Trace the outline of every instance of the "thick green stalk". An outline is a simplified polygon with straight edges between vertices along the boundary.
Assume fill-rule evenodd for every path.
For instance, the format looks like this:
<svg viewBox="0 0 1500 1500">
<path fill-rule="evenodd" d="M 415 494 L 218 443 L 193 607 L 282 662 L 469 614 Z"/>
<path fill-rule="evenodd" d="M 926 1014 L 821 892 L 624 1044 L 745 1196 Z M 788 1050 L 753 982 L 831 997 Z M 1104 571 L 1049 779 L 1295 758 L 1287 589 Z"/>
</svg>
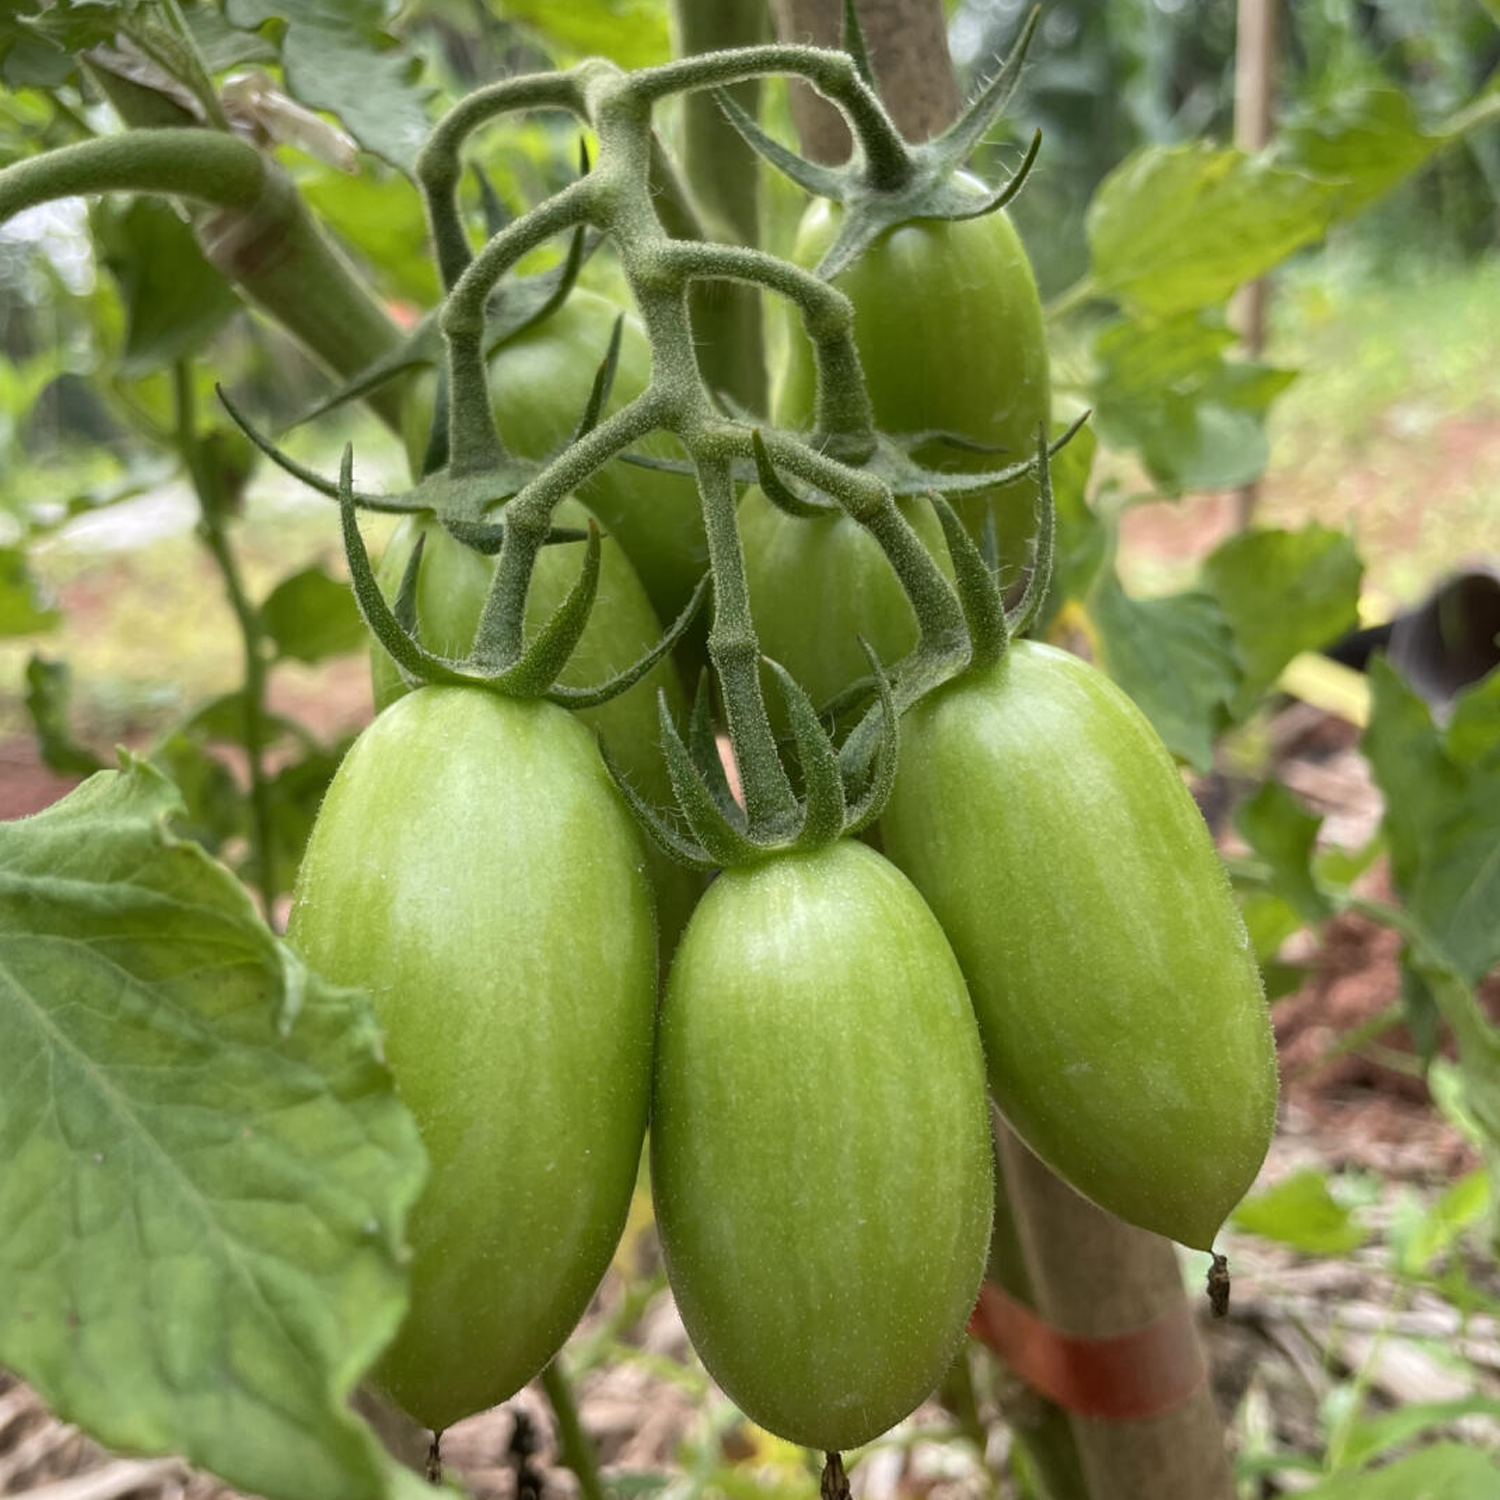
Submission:
<svg viewBox="0 0 1500 1500">
<path fill-rule="evenodd" d="M 337 375 L 352 376 L 399 343 L 400 332 L 342 254 L 324 236 L 292 183 L 274 162 L 247 143 L 223 132 L 186 127 L 139 129 L 38 154 L 0 171 L 0 222 L 36 204 L 72 196 L 115 191 L 148 193 L 186 199 L 193 207 L 196 233 L 208 260 L 252 302 L 274 318 Z M 387 385 L 371 397 L 371 405 L 393 428 L 400 423 L 400 390 Z"/>
<path fill-rule="evenodd" d="M 276 892 L 270 787 L 263 762 L 268 739 L 266 704 L 267 665 L 264 634 L 259 613 L 246 592 L 225 522 L 228 505 L 219 474 L 210 468 L 197 439 L 195 404 L 191 371 L 186 361 L 178 361 L 173 368 L 176 442 L 190 476 L 200 510 L 200 534 L 218 568 L 240 635 L 244 664 L 243 699 L 243 738 L 248 767 L 251 813 L 250 845 L 256 884 L 266 917 L 269 921 Z"/>
</svg>

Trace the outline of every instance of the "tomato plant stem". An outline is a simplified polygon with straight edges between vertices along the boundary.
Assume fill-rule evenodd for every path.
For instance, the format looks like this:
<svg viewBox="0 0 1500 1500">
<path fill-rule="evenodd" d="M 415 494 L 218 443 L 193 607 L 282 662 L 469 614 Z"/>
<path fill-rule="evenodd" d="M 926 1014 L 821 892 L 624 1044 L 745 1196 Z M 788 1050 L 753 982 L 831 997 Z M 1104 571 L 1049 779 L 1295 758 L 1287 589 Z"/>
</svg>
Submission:
<svg viewBox="0 0 1500 1500">
<path fill-rule="evenodd" d="M 200 510 L 200 534 L 218 569 L 240 633 L 244 663 L 243 699 L 243 731 L 250 789 L 251 822 L 250 837 L 255 883 L 268 920 L 277 891 L 273 863 L 273 825 L 269 784 L 265 774 L 264 753 L 267 738 L 265 701 L 266 677 L 265 638 L 258 611 L 247 595 L 225 522 L 233 498 L 225 492 L 222 471 L 214 466 L 198 441 L 192 371 L 187 360 L 178 360 L 173 367 L 176 441 L 191 480 Z"/>
<path fill-rule="evenodd" d="M 582 1500 L 605 1500 L 605 1494 L 592 1441 L 582 1425 L 570 1382 L 559 1361 L 555 1359 L 543 1369 L 540 1379 L 555 1418 L 560 1457 L 578 1480 Z"/>
</svg>

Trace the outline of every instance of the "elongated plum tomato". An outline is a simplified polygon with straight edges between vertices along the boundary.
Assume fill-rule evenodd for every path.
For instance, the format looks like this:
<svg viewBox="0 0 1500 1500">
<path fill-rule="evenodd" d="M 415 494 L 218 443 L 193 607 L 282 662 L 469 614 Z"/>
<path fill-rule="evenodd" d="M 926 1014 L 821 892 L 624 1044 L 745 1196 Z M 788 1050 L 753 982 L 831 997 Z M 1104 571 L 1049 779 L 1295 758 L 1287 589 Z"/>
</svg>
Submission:
<svg viewBox="0 0 1500 1500">
<path fill-rule="evenodd" d="M 496 561 L 458 542 L 430 516 L 408 516 L 399 523 L 377 567 L 377 579 L 388 600 L 394 597 L 418 535 L 426 538 L 417 591 L 418 636 L 428 649 L 455 658 L 470 649 Z M 601 682 L 643 655 L 662 634 L 657 618 L 631 565 L 615 540 L 602 540 L 599 583 L 594 609 L 560 681 L 567 685 L 586 686 Z M 671 802 L 671 784 L 658 748 L 657 692 L 664 692 L 674 715 L 681 716 L 684 695 L 672 661 L 665 659 L 632 688 L 598 707 L 578 711 L 578 717 L 596 731 L 634 786 L 660 806 Z M 646 856 L 656 895 L 664 961 L 669 957 L 702 887 L 701 877 L 652 847 Z M 531 629 L 540 628 L 576 582 L 585 544 L 578 542 L 544 547 L 538 557 L 527 599 L 526 620 Z M 372 682 L 376 707 L 380 710 L 407 691 L 392 660 L 376 642 L 371 645 Z M 583 528 L 590 513 L 577 501 L 567 500 L 555 512 L 556 525 Z"/>
<path fill-rule="evenodd" d="M 606 1269 L 622 1228 L 635 1181 L 649 1101 L 656 963 L 651 899 L 636 828 L 601 761 L 593 734 L 565 710 L 546 703 L 508 700 L 480 688 L 424 687 L 392 705 L 363 732 L 339 768 L 317 818 L 295 889 L 288 936 L 320 974 L 369 991 L 401 1096 L 416 1117 L 430 1160 L 430 1177 L 408 1225 L 413 1253 L 411 1308 L 374 1378 L 411 1415 L 435 1430 L 507 1398 L 543 1368 L 573 1328 Z"/>
<path fill-rule="evenodd" d="M 990 1228 L 992 1172 L 982 1053 L 961 975 L 937 922 L 905 877 L 867 846 L 848 841 L 724 873 L 711 885 L 688 927 L 671 970 L 659 1020 L 651 1137 L 653 1194 L 670 1280 L 689 1334 L 710 1373 L 753 1420 L 790 1441 L 839 1451 L 872 1438 L 909 1413 L 945 1373 L 963 1334 L 981 1280 Z"/>
<path fill-rule="evenodd" d="M 599 362 L 604 358 L 619 309 L 603 296 L 576 286 L 556 311 L 500 346 L 490 357 L 488 365 L 492 409 L 501 438 L 517 455 L 542 460 L 568 442 L 585 408 Z M 660 617 L 670 620 L 680 612 L 707 567 L 707 547 L 695 484 L 690 477 L 645 469 L 615 458 L 580 488 L 579 497 L 625 549 Z M 651 371 L 650 347 L 635 317 L 625 314 L 618 367 L 606 413 L 612 413 L 645 390 Z M 434 381 L 418 381 L 406 405 L 406 447 L 413 474 L 419 473 L 430 430 Z M 654 434 L 633 445 L 633 450 L 664 457 L 683 456 L 671 439 Z"/>
<path fill-rule="evenodd" d="M 885 233 L 834 281 L 855 305 L 855 336 L 878 427 L 895 435 L 939 428 L 1003 452 L 971 452 L 933 441 L 914 455 L 934 468 L 972 473 L 1024 460 L 1035 452 L 1037 428 L 1049 416 L 1048 358 L 1040 303 L 1029 260 L 1004 210 L 967 221 L 914 220 Z M 748 583 L 763 651 L 789 668 L 819 702 L 869 670 L 855 636 L 863 635 L 889 663 L 916 645 L 915 617 L 883 554 L 868 533 L 847 518 L 797 520 L 775 509 L 758 488 L 749 488 L 739 506 Z M 1034 524 L 1035 484 L 1027 480 L 953 500 L 976 536 L 988 505 L 995 513 L 1002 560 L 1011 571 L 1023 561 Z M 810 347 L 793 310 L 778 306 L 787 347 L 772 394 L 772 417 L 780 426 L 807 427 L 813 422 L 816 375 Z M 792 254 L 797 263 L 812 268 L 834 241 L 843 210 L 821 199 L 804 214 Z M 906 514 L 946 567 L 940 530 L 925 501 L 908 501 Z"/>
<path fill-rule="evenodd" d="M 1175 765 L 1143 715 L 1108 679 L 1069 653 L 1021 640 L 994 666 L 942 687 L 903 717 L 901 762 L 893 794 L 881 822 L 884 847 L 927 899 L 955 948 L 977 1010 L 996 1102 L 1023 1141 L 1077 1190 L 1120 1218 L 1204 1250 L 1257 1174 L 1274 1126 L 1278 1082 L 1273 1039 L 1259 974 L 1222 865 Z"/>
</svg>

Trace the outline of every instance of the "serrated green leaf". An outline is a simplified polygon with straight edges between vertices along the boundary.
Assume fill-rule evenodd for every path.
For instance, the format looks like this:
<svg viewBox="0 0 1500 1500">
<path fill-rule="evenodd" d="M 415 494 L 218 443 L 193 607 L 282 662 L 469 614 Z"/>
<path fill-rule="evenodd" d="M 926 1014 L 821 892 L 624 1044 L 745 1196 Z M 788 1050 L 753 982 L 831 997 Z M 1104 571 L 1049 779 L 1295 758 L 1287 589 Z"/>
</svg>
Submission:
<svg viewBox="0 0 1500 1500">
<path fill-rule="evenodd" d="M 1274 1240 L 1311 1255 L 1332 1256 L 1347 1254 L 1365 1242 L 1368 1233 L 1353 1220 L 1349 1211 L 1332 1197 L 1324 1174 L 1308 1167 L 1263 1192 L 1245 1198 L 1230 1216 L 1237 1228 Z"/>
<path fill-rule="evenodd" d="M 1301 1493 L 1301 1500 L 1493 1500 L 1500 1491 L 1500 1468 L 1490 1456 L 1473 1446 L 1446 1443 L 1424 1448 L 1384 1468 L 1344 1472 Z"/>
<path fill-rule="evenodd" d="M 0 547 L 0 637 L 31 634 L 51 630 L 61 621 L 61 614 L 46 596 L 41 585 L 30 570 L 25 552 L 18 547 Z"/>
<path fill-rule="evenodd" d="M 1396 884 L 1406 906 L 1466 983 L 1476 983 L 1500 958 L 1500 673 L 1494 674 L 1459 696 L 1447 730 L 1437 726 L 1428 707 L 1383 657 L 1371 663 L 1372 715 L 1361 745 L 1386 801 L 1384 824 Z"/>
<path fill-rule="evenodd" d="M 1087 612 L 1097 628 L 1102 666 L 1144 712 L 1171 752 L 1201 771 L 1211 769 L 1214 737 L 1228 723 L 1227 706 L 1240 682 L 1231 633 L 1215 600 L 1207 594 L 1192 592 L 1139 600 L 1125 593 L 1112 567 L 1099 574 L 1087 599 Z"/>
<path fill-rule="evenodd" d="M 165 367 L 200 350 L 238 308 L 238 300 L 219 272 L 206 261 L 188 225 L 167 202 L 140 196 L 121 209 L 100 205 L 94 219 L 101 257 L 118 284 L 126 312 L 127 326 L 120 372 L 135 377 Z"/>
<path fill-rule="evenodd" d="M 1292 904 L 1305 921 L 1316 924 L 1331 913 L 1330 903 L 1318 887 L 1312 872 L 1312 854 L 1322 819 L 1306 810 L 1284 785 L 1269 780 L 1235 810 L 1234 821 L 1236 828 L 1270 869 L 1270 889 Z"/>
<path fill-rule="evenodd" d="M 1223 489 L 1252 481 L 1264 470 L 1270 451 L 1263 423 L 1270 404 L 1294 380 L 1295 372 L 1225 357 L 1238 341 L 1219 316 L 1193 312 L 1158 321 L 1119 319 L 1103 325 L 1095 339 L 1096 374 L 1092 393 L 1101 435 L 1113 446 L 1137 451 L 1157 485 L 1170 494 L 1192 489 Z"/>
<path fill-rule="evenodd" d="M 1365 88 L 1330 99 L 1318 99 L 1279 124 L 1271 158 L 1275 165 L 1321 178 L 1328 182 L 1330 219 L 1349 219 L 1423 164 L 1449 139 L 1446 135 L 1425 132 L 1419 124 L 1411 98 L 1398 88 Z"/>
<path fill-rule="evenodd" d="M 259 611 L 262 624 L 282 657 L 310 663 L 363 648 L 370 641 L 349 585 L 335 581 L 322 567 L 311 566 L 282 580 L 265 600 Z"/>
<path fill-rule="evenodd" d="M 205 740 L 181 728 L 165 736 L 151 751 L 150 762 L 170 779 L 182 799 L 183 807 L 173 824 L 178 834 L 203 846 L 210 853 L 217 856 L 228 841 L 245 836 L 249 823 L 246 795 L 230 767 L 209 749 Z"/>
<path fill-rule="evenodd" d="M 335 114 L 360 145 L 410 176 L 430 124 L 423 101 L 426 94 L 412 83 L 418 60 L 396 44 L 384 28 L 400 5 L 389 0 L 227 0 L 225 15 L 233 26 L 252 30 L 274 17 L 287 22 L 281 53 L 288 92 L 303 105 Z"/>
<path fill-rule="evenodd" d="M 321 982 L 260 921 L 243 889 L 195 845 L 172 837 L 166 823 L 181 805 L 168 782 L 147 764 L 124 754 L 120 772 L 101 772 L 43 814 L 0 826 L 0 1199 L 0 1359 L 34 1385 L 51 1408 L 107 1445 L 144 1453 L 174 1452 L 269 1500 L 360 1500 L 422 1493 L 347 1407 L 352 1388 L 394 1331 L 405 1305 L 402 1225 L 424 1177 L 420 1140 L 379 1059 L 378 1031 L 363 996 Z"/>
<path fill-rule="evenodd" d="M 1412 1214 L 1399 1234 L 1394 1224 L 1388 1234 L 1398 1270 L 1404 1276 L 1425 1275 L 1439 1256 L 1446 1254 L 1466 1230 L 1483 1222 L 1491 1212 L 1492 1192 L 1489 1172 L 1479 1167 L 1448 1187 L 1430 1206 L 1415 1201 Z"/>
<path fill-rule="evenodd" d="M 1238 286 L 1259 276 L 1299 248 L 1322 237 L 1331 213 L 1329 187 L 1303 173 L 1278 167 L 1233 148 L 1220 148 L 1201 142 L 1167 147 L 1150 145 L 1133 153 L 1098 186 L 1085 220 L 1094 280 L 1098 289 L 1143 312 L 1164 316 L 1221 304 Z"/>
<path fill-rule="evenodd" d="M 1358 624 L 1358 606 L 1362 566 L 1351 537 L 1313 522 L 1298 531 L 1263 529 L 1244 531 L 1220 544 L 1203 563 L 1202 584 L 1217 599 L 1233 633 L 1245 677 L 1230 709 L 1237 722 L 1248 716 L 1285 667 L 1300 652 L 1325 646 Z"/>
</svg>

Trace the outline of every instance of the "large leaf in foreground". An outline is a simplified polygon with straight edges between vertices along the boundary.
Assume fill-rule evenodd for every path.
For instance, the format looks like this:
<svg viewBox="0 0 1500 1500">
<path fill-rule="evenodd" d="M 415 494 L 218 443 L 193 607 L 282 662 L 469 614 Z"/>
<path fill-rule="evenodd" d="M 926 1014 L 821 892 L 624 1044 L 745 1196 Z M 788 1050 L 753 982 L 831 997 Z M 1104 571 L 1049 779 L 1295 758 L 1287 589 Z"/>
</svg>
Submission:
<svg viewBox="0 0 1500 1500">
<path fill-rule="evenodd" d="M 366 1500 L 416 1488 L 346 1406 L 352 1387 L 394 1331 L 405 1305 L 401 1228 L 425 1172 L 419 1140 L 379 1058 L 378 1036 L 363 997 L 322 983 L 262 924 L 242 888 L 195 845 L 173 838 L 165 822 L 180 806 L 172 785 L 146 763 L 124 756 L 121 771 L 100 773 L 44 814 L 0 826 L 0 1351 L 59 1414 L 115 1448 L 180 1453 L 242 1488 L 281 1500 Z"/>
</svg>

